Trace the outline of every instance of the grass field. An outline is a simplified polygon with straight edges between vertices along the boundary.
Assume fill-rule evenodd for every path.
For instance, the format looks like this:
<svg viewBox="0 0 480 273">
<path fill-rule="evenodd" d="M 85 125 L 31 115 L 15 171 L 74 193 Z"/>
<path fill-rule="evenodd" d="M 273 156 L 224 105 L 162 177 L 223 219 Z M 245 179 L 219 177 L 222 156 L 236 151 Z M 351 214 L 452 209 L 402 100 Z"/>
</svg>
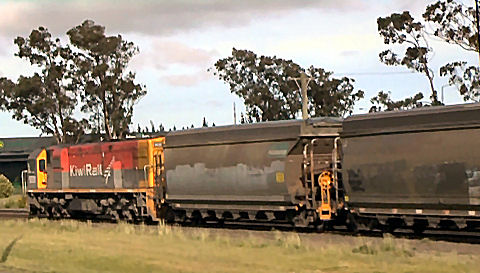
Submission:
<svg viewBox="0 0 480 273">
<path fill-rule="evenodd" d="M 457 251 L 454 243 L 443 243 L 443 250 L 437 250 L 437 242 L 422 240 L 415 243 L 404 239 L 351 237 L 325 234 L 300 234 L 289 232 L 262 232 L 173 227 L 169 226 L 148 226 L 124 224 L 94 224 L 86 222 L 66 221 L 52 221 L 33 219 L 28 221 L 22 220 L 0 220 L 0 272 L 317 272 L 479 272 L 480 264 L 480 253 L 475 253 L 477 248 L 470 248 L 465 254 Z"/>
</svg>

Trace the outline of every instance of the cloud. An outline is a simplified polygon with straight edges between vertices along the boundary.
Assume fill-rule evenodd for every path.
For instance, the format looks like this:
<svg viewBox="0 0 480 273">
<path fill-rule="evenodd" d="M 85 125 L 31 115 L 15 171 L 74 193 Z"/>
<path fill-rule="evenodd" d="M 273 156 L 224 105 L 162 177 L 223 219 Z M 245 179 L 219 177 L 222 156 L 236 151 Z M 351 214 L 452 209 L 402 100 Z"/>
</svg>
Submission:
<svg viewBox="0 0 480 273">
<path fill-rule="evenodd" d="M 61 1 L 7 1 L 0 3 L 0 33 L 7 36 L 26 35 L 34 28 L 41 25 L 46 27 L 55 35 L 62 35 L 70 28 L 79 24 L 86 19 L 94 19 L 97 23 L 107 26 L 107 33 L 121 33 L 132 32 L 150 35 L 165 35 L 174 34 L 179 31 L 193 30 L 208 27 L 222 27 L 241 26 L 269 16 L 279 16 L 290 13 L 295 10 L 308 9 L 337 10 L 348 11 L 357 10 L 364 6 L 358 1 L 351 0 L 339 1 L 330 1 L 306 0 L 302 1 L 286 0 L 266 0 L 262 1 L 254 0 L 233 1 L 213 0 L 200 1 L 196 0 L 171 1 L 167 0 L 153 1 L 129 1 L 125 0 L 117 1 L 112 0 L 102 1 Z"/>
<path fill-rule="evenodd" d="M 203 81 L 212 79 L 214 77 L 206 71 L 218 57 L 219 53 L 215 50 L 209 50 L 191 47 L 188 44 L 173 40 L 155 39 L 147 47 L 146 51 L 132 59 L 131 67 L 135 70 L 148 70 L 156 74 L 163 81 L 172 86 L 179 87 L 188 87 L 193 86 Z"/>
<path fill-rule="evenodd" d="M 207 67 L 215 57 L 216 57 L 220 54 L 215 50 L 207 50 L 196 48 L 191 47 L 183 43 L 175 41 L 158 41 L 153 43 L 151 51 L 149 55 L 155 55 L 155 61 L 162 69 L 165 63 L 172 65 L 173 64 L 178 64 L 190 66 L 203 67 Z"/>
<path fill-rule="evenodd" d="M 357 50 L 347 50 L 340 52 L 340 56 L 347 57 L 349 57 L 361 54 L 361 52 Z"/>
<path fill-rule="evenodd" d="M 6 37 L 0 36 L 0 56 L 4 55 L 8 55 L 12 52 L 10 52 L 13 45 L 13 40 L 7 39 Z"/>
<path fill-rule="evenodd" d="M 168 75 L 161 77 L 161 79 L 165 81 L 170 85 L 176 87 L 188 87 L 195 86 L 201 82 L 208 80 L 213 79 L 212 75 L 205 71 L 198 71 L 195 73 L 186 74 Z"/>
</svg>

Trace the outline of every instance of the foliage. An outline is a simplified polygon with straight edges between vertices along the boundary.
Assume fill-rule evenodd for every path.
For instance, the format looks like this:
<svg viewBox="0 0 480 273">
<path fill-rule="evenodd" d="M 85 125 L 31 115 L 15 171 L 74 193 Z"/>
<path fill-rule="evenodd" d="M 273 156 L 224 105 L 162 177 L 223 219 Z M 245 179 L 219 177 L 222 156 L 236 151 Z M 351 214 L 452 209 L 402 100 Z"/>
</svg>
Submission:
<svg viewBox="0 0 480 273">
<path fill-rule="evenodd" d="M 0 201 L 0 208 L 4 208 L 11 209 L 15 208 L 16 209 L 21 208 L 25 208 L 27 205 L 27 200 L 26 195 L 20 194 L 14 194 L 9 197 L 1 200 Z"/>
<path fill-rule="evenodd" d="M 449 84 L 457 87 L 460 93 L 465 101 L 471 101 L 480 102 L 480 68 L 477 66 L 468 66 L 467 62 L 463 61 L 456 61 L 445 65 L 440 68 L 440 76 L 449 76 Z"/>
<path fill-rule="evenodd" d="M 82 111 L 90 113 L 90 123 L 97 132 L 104 131 L 106 140 L 114 138 L 125 138 L 133 115 L 133 105 L 146 94 L 145 86 L 135 83 L 135 73 L 126 71 L 127 66 L 132 57 L 138 53 L 138 48 L 134 44 L 123 39 L 121 35 L 113 36 L 106 36 L 104 27 L 96 24 L 90 20 L 86 20 L 81 24 L 67 31 L 71 43 L 82 51 L 73 59 L 78 68 L 74 76 L 74 85 L 82 91 L 80 97 L 83 102 Z"/>
<path fill-rule="evenodd" d="M 429 61 L 432 50 L 429 46 L 426 35 L 425 27 L 422 23 L 415 21 L 407 10 L 400 14 L 394 13 L 389 16 L 377 18 L 378 32 L 384 39 L 384 44 L 408 44 L 405 51 L 401 57 L 390 49 L 384 51 L 379 54 L 380 60 L 387 65 L 401 65 L 418 72 L 425 74 L 430 84 L 432 105 L 438 105 L 442 104 L 438 100 L 437 92 L 434 87 L 433 78 L 434 80 L 434 74 L 432 70 L 429 66 Z"/>
<path fill-rule="evenodd" d="M 70 39 L 70 44 L 62 45 L 59 38 L 54 39 L 47 29 L 43 27 L 33 30 L 28 37 L 17 37 L 14 42 L 18 47 L 18 51 L 15 55 L 28 61 L 33 65 L 39 67 L 40 71 L 31 76 L 22 76 L 15 82 L 5 78 L 0 78 L 0 109 L 12 112 L 14 118 L 32 126 L 47 134 L 52 134 L 56 139 L 58 143 L 68 143 L 77 142 L 86 131 L 92 129 L 94 133 L 104 133 L 107 140 L 114 138 L 125 138 L 133 113 L 133 106 L 140 98 L 146 94 L 145 87 L 134 82 L 135 74 L 131 72 L 126 72 L 126 68 L 131 58 L 139 51 L 133 43 L 123 40 L 121 36 L 106 36 L 104 26 L 95 25 L 93 21 L 87 20 L 80 25 L 73 28 L 67 32 Z M 88 119 L 76 119 L 73 115 L 78 106 L 87 115 Z"/>
<path fill-rule="evenodd" d="M 426 21 L 430 23 L 434 31 L 433 35 L 449 43 L 456 44 L 465 50 L 478 52 L 478 33 L 475 21 L 475 15 L 476 11 L 474 7 L 468 7 L 458 1 L 448 0 L 440 0 L 433 4 L 427 6 L 423 16 Z"/>
<path fill-rule="evenodd" d="M 6 198 L 12 195 L 14 190 L 14 188 L 12 184 L 7 177 L 2 174 L 0 174 L 0 198 Z"/>
<path fill-rule="evenodd" d="M 292 61 L 270 56 L 259 56 L 251 51 L 232 48 L 232 56 L 216 61 L 214 75 L 229 85 L 231 91 L 243 99 L 246 106 L 246 117 L 241 118 L 242 122 L 294 119 L 301 108 L 301 94 L 297 85 L 292 78 L 299 77 L 302 72 L 307 74 L 312 80 L 308 90 L 308 95 L 310 106 L 311 116 L 341 116 L 352 112 L 354 102 L 363 97 L 363 91 L 353 92 L 353 79 L 347 78 L 336 79 L 332 77 L 333 72 L 328 72 L 321 68 L 312 67 L 305 69 Z"/>
<path fill-rule="evenodd" d="M 390 96 L 391 94 L 390 92 L 386 93 L 381 90 L 377 95 L 370 100 L 373 105 L 368 112 L 390 111 L 397 110 L 402 110 L 416 108 L 424 106 L 420 101 L 423 97 L 423 94 L 420 92 L 413 96 L 405 99 L 397 101 L 393 101 Z"/>
<path fill-rule="evenodd" d="M 478 30 L 475 21 L 476 8 L 466 6 L 460 2 L 449 0 L 442 0 L 428 6 L 427 7 L 422 17 L 429 22 L 433 30 L 433 35 L 448 43 L 454 44 L 467 51 L 474 52 L 478 52 L 479 48 L 478 41 Z M 440 76 L 449 76 L 449 84 L 458 88 L 465 101 L 480 101 L 480 68 L 475 65 L 469 65 L 464 61 L 455 61 L 445 65 L 440 68 Z"/>
<path fill-rule="evenodd" d="M 32 31 L 27 38 L 17 37 L 14 41 L 18 48 L 16 56 L 28 60 L 31 64 L 40 68 L 40 72 L 28 77 L 20 76 L 16 83 L 4 78 L 0 80 L 1 95 L 0 104 L 4 110 L 11 111 L 14 118 L 32 126 L 47 134 L 52 134 L 56 139 L 58 143 L 75 142 L 87 127 L 83 120 L 79 121 L 73 118 L 73 113 L 76 103 L 76 91 L 70 83 L 70 72 L 73 68 L 72 57 L 72 52 L 69 46 L 63 46 L 58 38 L 54 39 L 46 28 L 40 27 Z"/>
<path fill-rule="evenodd" d="M 313 79 L 309 84 L 309 90 L 307 90 L 307 95 L 309 99 L 309 111 L 312 116 L 343 116 L 352 113 L 355 102 L 364 97 L 364 92 L 360 90 L 355 93 L 353 84 L 354 80 L 348 77 L 338 78 L 332 78 L 333 72 L 328 72 L 321 68 L 316 68 L 312 66 L 308 68 L 307 73 Z M 300 103 L 298 107 L 302 107 Z"/>
</svg>

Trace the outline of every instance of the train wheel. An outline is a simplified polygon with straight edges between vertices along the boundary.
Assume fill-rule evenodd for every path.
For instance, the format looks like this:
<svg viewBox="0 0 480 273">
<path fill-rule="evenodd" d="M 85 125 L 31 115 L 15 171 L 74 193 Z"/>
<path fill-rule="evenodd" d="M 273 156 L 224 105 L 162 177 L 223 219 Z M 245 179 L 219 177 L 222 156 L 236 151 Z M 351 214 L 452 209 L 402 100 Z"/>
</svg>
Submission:
<svg viewBox="0 0 480 273">
<path fill-rule="evenodd" d="M 167 223 L 171 224 L 175 222 L 175 220 L 176 216 L 174 211 L 169 207 L 167 207 L 165 214 L 165 219 L 166 223 Z"/>
<path fill-rule="evenodd" d="M 348 213 L 346 217 L 346 224 L 347 230 L 354 234 L 358 233 L 359 229 L 358 228 L 358 224 L 356 220 L 354 215 L 350 213 Z"/>
<path fill-rule="evenodd" d="M 319 221 L 319 222 L 315 224 L 315 228 L 316 232 L 321 233 L 323 233 L 326 229 L 326 222 L 324 221 Z"/>
<path fill-rule="evenodd" d="M 415 221 L 412 227 L 414 234 L 419 235 L 423 234 L 423 233 L 426 229 L 428 226 L 428 222 L 426 221 Z"/>
</svg>

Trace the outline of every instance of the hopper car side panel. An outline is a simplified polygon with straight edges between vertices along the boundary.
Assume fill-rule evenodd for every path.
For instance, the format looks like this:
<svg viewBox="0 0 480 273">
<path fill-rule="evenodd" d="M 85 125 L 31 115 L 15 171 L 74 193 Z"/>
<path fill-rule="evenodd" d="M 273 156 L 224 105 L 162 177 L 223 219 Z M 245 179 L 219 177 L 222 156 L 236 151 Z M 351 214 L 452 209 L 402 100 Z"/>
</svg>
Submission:
<svg viewBox="0 0 480 273">
<path fill-rule="evenodd" d="M 288 185 L 298 183 L 298 178 L 292 173 L 286 172 L 287 152 L 297 142 L 293 141 L 283 141 L 279 142 L 263 142 L 240 144 L 210 145 L 189 147 L 171 148 L 166 148 L 166 173 L 168 184 L 168 201 L 195 200 L 206 202 L 223 202 L 232 203 L 239 202 L 243 203 L 248 202 L 258 203 L 265 202 L 270 202 L 282 204 L 291 203 L 291 198 L 288 191 Z"/>
<path fill-rule="evenodd" d="M 459 209 L 479 209 L 480 201 L 480 153 L 478 146 L 478 142 L 480 138 L 480 129 L 458 130 L 372 136 L 359 137 L 343 140 L 344 165 L 345 175 L 348 182 L 346 186 L 349 193 L 349 202 L 356 206 L 377 206 L 414 208 L 445 209 L 455 207 Z"/>
</svg>

